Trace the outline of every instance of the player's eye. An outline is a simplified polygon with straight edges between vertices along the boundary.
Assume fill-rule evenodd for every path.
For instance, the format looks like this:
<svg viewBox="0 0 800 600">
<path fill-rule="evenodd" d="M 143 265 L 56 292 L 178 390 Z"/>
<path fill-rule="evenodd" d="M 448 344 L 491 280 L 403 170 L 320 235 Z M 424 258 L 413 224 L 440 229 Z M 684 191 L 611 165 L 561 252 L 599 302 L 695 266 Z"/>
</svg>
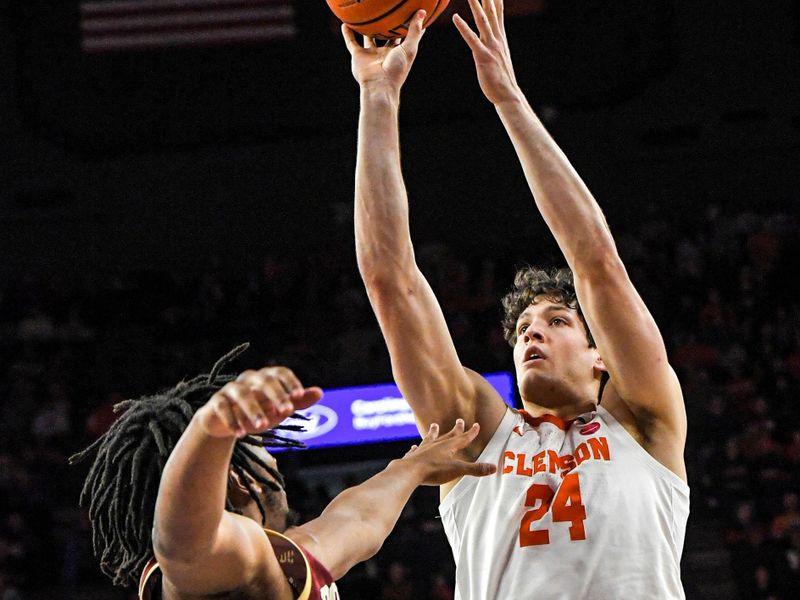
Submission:
<svg viewBox="0 0 800 600">
<path fill-rule="evenodd" d="M 559 317 L 556 317 L 551 320 L 550 324 L 553 325 L 559 326 L 567 324 L 565 320 Z"/>
<path fill-rule="evenodd" d="M 518 331 L 518 335 L 520 335 L 524 334 L 528 327 L 527 323 L 523 325 L 519 326 Z"/>
</svg>

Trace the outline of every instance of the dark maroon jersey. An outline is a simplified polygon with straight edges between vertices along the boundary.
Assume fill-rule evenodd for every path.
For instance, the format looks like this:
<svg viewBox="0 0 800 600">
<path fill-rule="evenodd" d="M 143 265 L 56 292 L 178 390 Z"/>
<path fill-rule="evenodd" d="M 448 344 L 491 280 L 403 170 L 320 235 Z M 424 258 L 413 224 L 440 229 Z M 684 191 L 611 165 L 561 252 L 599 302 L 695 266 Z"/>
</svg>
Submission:
<svg viewBox="0 0 800 600">
<path fill-rule="evenodd" d="M 327 569 L 312 555 L 289 538 L 280 533 L 265 529 L 276 556 L 290 585 L 294 591 L 296 600 L 341 600 L 336 585 Z M 139 600 L 161 600 L 161 574 L 157 561 L 153 558 L 145 567 L 140 578 L 139 595 Z"/>
</svg>

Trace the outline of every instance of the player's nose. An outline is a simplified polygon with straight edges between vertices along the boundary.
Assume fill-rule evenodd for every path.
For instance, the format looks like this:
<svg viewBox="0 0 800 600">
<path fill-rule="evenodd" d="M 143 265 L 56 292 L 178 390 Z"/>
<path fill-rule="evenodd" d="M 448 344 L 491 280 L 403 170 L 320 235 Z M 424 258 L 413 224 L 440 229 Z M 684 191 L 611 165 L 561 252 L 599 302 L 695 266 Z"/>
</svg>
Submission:
<svg viewBox="0 0 800 600">
<path fill-rule="evenodd" d="M 533 323 L 528 326 L 523 334 L 523 340 L 525 344 L 535 341 L 539 342 L 544 340 L 544 334 L 541 327 L 535 323 Z"/>
</svg>

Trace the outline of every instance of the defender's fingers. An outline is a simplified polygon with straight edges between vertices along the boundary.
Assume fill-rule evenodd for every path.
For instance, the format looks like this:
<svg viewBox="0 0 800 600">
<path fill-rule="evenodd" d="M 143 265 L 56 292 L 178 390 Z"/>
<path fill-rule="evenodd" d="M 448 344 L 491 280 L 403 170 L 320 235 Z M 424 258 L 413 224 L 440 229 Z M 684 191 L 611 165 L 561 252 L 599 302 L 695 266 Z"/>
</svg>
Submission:
<svg viewBox="0 0 800 600">
<path fill-rule="evenodd" d="M 220 390 L 212 396 L 211 401 L 213 404 L 213 414 L 223 422 L 231 435 L 237 435 L 243 430 L 237 420 L 231 404 L 230 400 L 224 392 Z"/>
<path fill-rule="evenodd" d="M 304 409 L 309 407 L 318 402 L 323 397 L 324 393 L 321 388 L 314 386 L 315 387 L 303 388 L 299 396 L 293 391 L 290 397 L 295 409 Z"/>
<path fill-rule="evenodd" d="M 287 386 L 278 376 L 278 371 L 274 369 L 262 369 L 253 375 L 248 376 L 247 380 L 240 382 L 236 382 L 237 385 L 245 387 L 236 390 L 236 394 L 243 397 L 250 392 L 257 394 L 256 399 L 263 409 L 267 412 L 267 416 L 273 417 L 280 406 L 290 401 L 289 393 L 287 390 Z"/>
<path fill-rule="evenodd" d="M 249 369 L 242 372 L 236 377 L 235 382 L 245 382 L 252 379 L 253 377 L 257 377 L 259 373 L 257 370 Z"/>
<path fill-rule="evenodd" d="M 274 421 L 283 416 L 272 398 L 276 393 L 285 395 L 281 387 L 273 381 L 270 388 L 270 382 L 261 382 L 261 377 L 258 373 L 244 382 L 232 382 L 226 385 L 226 394 L 241 426 L 247 426 L 251 429 L 266 428 L 270 420 Z M 243 414 L 245 419 L 240 419 Z"/>
<path fill-rule="evenodd" d="M 215 395 L 218 395 L 218 414 L 221 416 L 230 416 L 224 421 L 232 427 L 231 432 L 238 437 L 243 437 L 246 433 L 246 429 L 248 422 L 247 416 L 244 412 L 238 405 L 240 395 L 246 390 L 250 390 L 248 386 L 242 383 L 236 382 L 229 382 Z"/>
<path fill-rule="evenodd" d="M 279 416 L 283 417 L 292 412 L 293 408 L 293 404 L 292 395 L 288 392 L 286 383 L 277 376 L 272 376 L 266 380 L 260 390 L 264 395 L 262 401 L 262 405 L 269 416 Z"/>
<path fill-rule="evenodd" d="M 275 367 L 267 367 L 258 371 L 264 377 L 270 377 L 275 378 L 280 381 L 285 391 L 289 394 L 296 390 L 300 391 L 304 388 L 301 382 L 291 369 L 281 366 Z"/>
<path fill-rule="evenodd" d="M 267 405 L 264 394 L 256 390 L 248 389 L 242 391 L 237 397 L 234 404 L 240 408 L 250 423 L 251 427 L 256 428 L 260 428 L 265 427 L 269 424 L 268 415 L 275 417 L 275 410 L 270 411 Z"/>
<path fill-rule="evenodd" d="M 247 434 L 248 425 L 251 429 L 253 427 L 249 424 L 249 420 L 246 414 L 238 403 L 232 402 L 230 406 L 237 423 L 236 437 L 241 438 Z"/>
<path fill-rule="evenodd" d="M 482 47 L 482 43 L 477 35 L 469 26 L 460 15 L 454 13 L 453 18 L 454 24 L 464 40 L 473 52 L 476 53 L 480 51 Z"/>
<path fill-rule="evenodd" d="M 498 470 L 496 464 L 466 462 L 459 461 L 459 467 L 464 475 L 467 475 L 479 477 L 486 476 L 494 473 Z"/>
<path fill-rule="evenodd" d="M 439 432 L 439 425 L 436 423 L 432 423 L 429 427 L 428 431 L 423 438 L 422 443 L 424 443 L 427 441 L 434 441 L 438 438 Z"/>
<path fill-rule="evenodd" d="M 442 435 L 440 439 L 450 439 L 462 434 L 464 431 L 464 419 L 458 418 L 455 423 L 453 427 L 446 434 Z"/>
<path fill-rule="evenodd" d="M 468 429 L 455 437 L 454 445 L 458 449 L 462 449 L 468 446 L 478 436 L 480 429 L 480 425 L 476 422 Z"/>
</svg>

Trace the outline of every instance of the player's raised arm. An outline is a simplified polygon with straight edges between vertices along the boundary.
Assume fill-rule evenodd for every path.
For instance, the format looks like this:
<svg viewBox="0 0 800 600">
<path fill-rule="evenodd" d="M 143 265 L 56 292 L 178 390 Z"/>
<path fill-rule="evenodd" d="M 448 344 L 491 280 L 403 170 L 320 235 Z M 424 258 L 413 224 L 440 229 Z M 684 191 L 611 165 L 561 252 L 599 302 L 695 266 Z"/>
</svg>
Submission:
<svg viewBox="0 0 800 600">
<path fill-rule="evenodd" d="M 636 425 L 650 452 L 678 474 L 684 475 L 682 456 L 686 425 L 681 391 L 675 375 L 668 363 L 663 340 L 651 315 L 633 286 L 622 263 L 601 209 L 566 157 L 547 132 L 520 90 L 515 78 L 505 32 L 502 0 L 469 0 L 477 30 L 477 34 L 459 17 L 453 17 L 456 26 L 473 53 L 480 85 L 485 95 L 494 105 L 515 147 L 539 210 L 556 239 L 574 273 L 577 295 L 588 324 L 610 375 L 609 405 L 617 395 L 633 413 Z"/>
<path fill-rule="evenodd" d="M 423 31 L 424 10 L 413 18 L 408 35 L 402 43 L 395 41 L 379 48 L 367 37 L 362 48 L 351 29 L 343 25 L 343 34 L 352 59 L 352 69 L 361 91 L 355 202 L 356 245 L 359 268 L 388 346 L 396 381 L 414 411 L 422 432 L 434 421 L 450 428 L 458 417 L 482 423 L 481 434 L 471 450 L 478 451 L 493 432 L 506 410 L 502 400 L 485 380 L 461 365 L 440 307 L 428 283 L 417 267 L 410 237 L 408 201 L 401 170 L 398 125 L 400 91 L 414 60 Z"/>
<path fill-rule="evenodd" d="M 385 469 L 362 484 L 345 490 L 332 501 L 318 518 L 301 526 L 287 531 L 286 535 L 300 544 L 324 564 L 334 579 L 340 578 L 354 565 L 373 556 L 380 548 L 395 525 L 412 492 L 420 485 L 440 485 L 462 476 L 484 476 L 496 472 L 495 464 L 467 462 L 458 458 L 458 452 L 468 446 L 479 434 L 479 427 L 477 423 L 465 431 L 463 420 L 458 419 L 452 430 L 440 437 L 438 425 L 432 424 L 419 446 L 414 446 L 404 458 L 392 461 Z"/>
<path fill-rule="evenodd" d="M 264 432 L 291 415 L 295 407 L 302 408 L 314 403 L 321 395 L 319 388 L 303 389 L 289 369 L 267 368 L 260 371 L 247 371 L 218 391 L 194 416 L 171 454 L 162 474 L 156 504 L 153 531 L 153 549 L 167 585 L 182 594 L 205 595 L 229 592 L 250 585 L 255 581 L 274 581 L 277 590 L 286 585 L 282 570 L 260 525 L 256 520 L 224 510 L 231 486 L 248 486 L 240 480 L 244 473 L 231 473 L 230 463 L 235 441 L 247 434 Z"/>
</svg>

